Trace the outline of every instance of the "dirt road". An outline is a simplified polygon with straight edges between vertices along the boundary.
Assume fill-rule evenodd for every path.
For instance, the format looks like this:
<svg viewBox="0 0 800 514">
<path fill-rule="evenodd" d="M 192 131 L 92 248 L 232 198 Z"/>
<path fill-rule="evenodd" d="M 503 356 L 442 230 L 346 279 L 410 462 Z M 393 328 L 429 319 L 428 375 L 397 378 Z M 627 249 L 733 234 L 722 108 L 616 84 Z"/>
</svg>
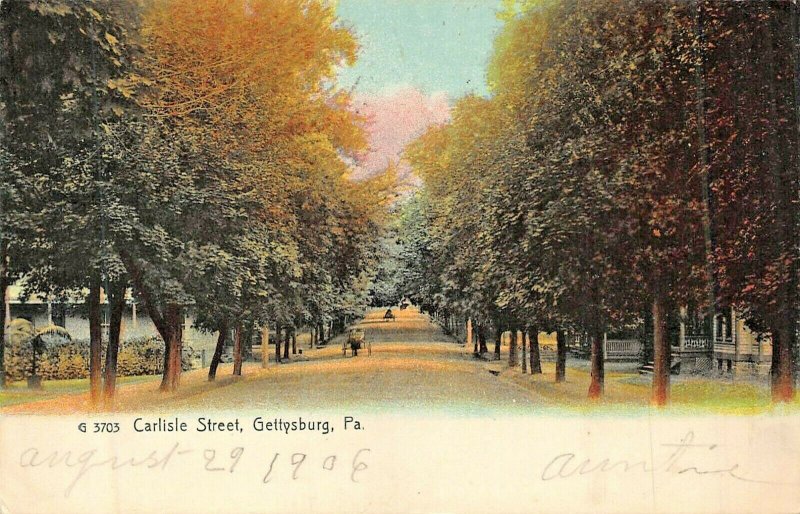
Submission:
<svg viewBox="0 0 800 514">
<path fill-rule="evenodd" d="M 372 343 L 372 356 L 362 350 L 357 357 L 343 356 L 341 348 L 342 335 L 326 347 L 317 349 L 306 348 L 288 364 L 273 364 L 263 370 L 258 362 L 245 364 L 243 378 L 232 379 L 230 365 L 221 366 L 216 383 L 210 384 L 205 380 L 206 370 L 197 370 L 184 374 L 180 390 L 173 394 L 158 393 L 156 379 L 121 387 L 113 411 L 175 411 L 204 409 L 239 410 L 336 410 L 355 406 L 361 411 L 434 409 L 458 414 L 477 415 L 496 410 L 529 410 L 535 405 L 531 391 L 499 378 L 471 356 L 470 352 L 447 335 L 425 315 L 410 307 L 403 311 L 395 309 L 396 321 L 383 321 L 383 310 L 370 312 L 357 326 L 365 330 L 366 339 Z M 86 394 L 73 394 L 42 402 L 21 404 L 7 408 L 4 412 L 58 413 L 90 410 Z"/>
<path fill-rule="evenodd" d="M 471 351 L 450 338 L 426 316 L 412 308 L 404 311 L 395 310 L 396 321 L 383 321 L 384 310 L 373 311 L 356 326 L 364 329 L 366 339 L 372 343 L 372 356 L 362 350 L 357 357 L 342 356 L 342 335 L 325 347 L 312 349 L 303 343 L 303 352 L 280 364 L 272 362 L 264 369 L 259 362 L 245 363 L 243 377 L 231 377 L 231 365 L 221 365 L 215 383 L 206 381 L 207 368 L 182 374 L 180 389 L 174 393 L 158 392 L 159 377 L 137 377 L 135 382 L 120 386 L 114 405 L 101 407 L 111 411 L 174 413 L 183 411 L 218 410 L 273 412 L 288 411 L 324 411 L 425 412 L 473 416 L 516 413 L 543 413 L 552 408 L 575 412 L 592 411 L 601 406 L 604 411 L 647 412 L 649 407 L 650 379 L 630 370 L 608 365 L 604 397 L 596 402 L 587 402 L 586 397 L 590 378 L 587 360 L 568 360 L 567 382 L 555 384 L 553 362 L 543 362 L 543 375 L 522 375 L 520 368 L 508 369 L 506 347 L 500 361 L 482 361 L 472 356 Z M 671 397 L 674 408 L 706 413 L 714 411 L 743 413 L 762 412 L 771 408 L 768 389 L 765 384 L 708 377 L 673 377 Z M 0 413 L 58 414 L 93 411 L 86 392 L 50 396 L 47 400 L 22 402 L 0 409 Z M 43 387 L 57 389 L 59 384 L 46 381 Z"/>
</svg>

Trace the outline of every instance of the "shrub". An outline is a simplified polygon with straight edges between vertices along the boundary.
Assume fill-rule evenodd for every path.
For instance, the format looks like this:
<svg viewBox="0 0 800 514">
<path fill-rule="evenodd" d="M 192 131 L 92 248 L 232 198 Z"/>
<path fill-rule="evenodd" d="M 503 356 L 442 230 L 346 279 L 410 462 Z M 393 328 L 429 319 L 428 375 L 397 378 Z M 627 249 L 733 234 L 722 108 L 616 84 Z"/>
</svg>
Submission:
<svg viewBox="0 0 800 514">
<path fill-rule="evenodd" d="M 160 338 L 156 337 L 149 337 L 145 338 L 139 338 L 127 341 L 123 344 L 118 357 L 118 376 L 151 375 L 163 372 L 164 356 L 164 344 Z"/>
<path fill-rule="evenodd" d="M 38 372 L 45 380 L 58 380 L 84 378 L 89 376 L 89 340 L 75 340 L 47 346 L 38 359 Z M 118 376 L 156 375 L 163 372 L 164 358 L 164 342 L 158 337 L 154 336 L 127 340 L 121 346 L 118 358 Z M 30 375 L 31 368 L 32 352 L 30 345 L 20 345 L 8 344 L 6 355 L 6 369 L 10 380 L 23 380 Z M 182 367 L 184 371 L 192 369 L 195 351 L 188 344 L 184 344 Z M 105 363 L 105 354 L 100 357 Z"/>
</svg>

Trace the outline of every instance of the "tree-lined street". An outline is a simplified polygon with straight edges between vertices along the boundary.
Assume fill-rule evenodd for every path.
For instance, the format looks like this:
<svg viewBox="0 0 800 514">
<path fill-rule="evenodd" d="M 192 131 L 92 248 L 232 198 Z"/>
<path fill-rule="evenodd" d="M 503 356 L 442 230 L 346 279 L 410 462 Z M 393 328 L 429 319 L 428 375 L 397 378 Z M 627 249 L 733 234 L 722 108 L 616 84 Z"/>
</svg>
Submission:
<svg viewBox="0 0 800 514">
<path fill-rule="evenodd" d="M 485 415 L 493 413 L 541 413 L 584 409 L 583 400 L 590 376 L 583 361 L 569 361 L 569 379 L 563 384 L 552 384 L 555 363 L 543 363 L 543 375 L 532 381 L 506 369 L 507 344 L 503 349 L 504 361 L 483 361 L 474 359 L 471 349 L 457 343 L 427 316 L 414 309 L 396 311 L 397 321 L 383 321 L 384 309 L 371 311 L 366 318 L 354 326 L 365 330 L 366 339 L 372 343 L 372 356 L 361 350 L 358 357 L 342 356 L 340 336 L 326 347 L 314 350 L 304 349 L 304 359 L 285 364 L 271 363 L 265 370 L 257 363 L 245 364 L 243 378 L 228 377 L 231 365 L 223 365 L 219 372 L 226 377 L 212 384 L 205 380 L 205 369 L 186 373 L 181 391 L 164 395 L 154 389 L 154 378 L 121 387 L 114 410 L 124 412 L 176 412 L 212 409 L 280 412 L 287 411 L 383 412 L 434 411 L 456 415 Z M 673 399 L 679 411 L 692 412 L 756 413 L 770 410 L 769 394 L 766 386 L 748 382 L 726 382 L 705 378 L 689 378 L 676 383 Z M 613 386 L 606 398 L 605 408 L 635 412 L 634 402 L 646 406 L 650 380 L 634 377 L 629 366 L 612 367 L 607 378 Z M 91 409 L 91 400 L 84 391 L 41 401 L 9 406 L 2 412 L 13 413 L 57 414 Z"/>
<path fill-rule="evenodd" d="M 376 16 L 369 6 L 344 6 L 325 0 L 14 0 L 0 3 L 0 292 L 6 307 L 0 330 L 0 387 L 74 380 L 68 387 L 88 386 L 90 402 L 74 408 L 130 409 L 201 398 L 225 408 L 297 396 L 322 404 L 334 390 L 338 401 L 454 404 L 578 403 L 580 387 L 587 405 L 623 401 L 664 406 L 692 395 L 702 405 L 706 394 L 691 387 L 710 379 L 723 406 L 729 390 L 756 405 L 766 384 L 775 403 L 795 403 L 800 345 L 800 11 L 796 2 L 509 0 L 482 8 L 459 10 L 464 25 L 451 34 L 443 2 L 411 3 L 408 19 Z M 375 356 L 335 360 L 336 347 L 354 322 L 369 313 L 361 325 L 375 342 Z M 403 302 L 422 309 L 463 347 L 447 343 L 430 323 L 405 311 L 395 324 L 377 324 L 371 309 Z M 350 71 L 361 61 L 389 83 L 365 93 Z M 116 399 L 118 379 L 160 374 L 159 396 L 147 379 Z M 420 55 L 371 59 L 385 38 Z M 442 42 L 439 52 L 465 61 L 442 63 L 420 41 Z M 364 36 L 341 13 L 348 13 L 381 36 Z M 86 323 L 81 339 L 66 330 L 67 319 Z M 473 46 L 461 38 L 474 27 L 486 40 Z M 63 337 L 47 344 L 20 328 Z M 403 83 L 428 74 L 425 92 Z M 127 338 L 128 323 L 140 333 Z"/>
</svg>

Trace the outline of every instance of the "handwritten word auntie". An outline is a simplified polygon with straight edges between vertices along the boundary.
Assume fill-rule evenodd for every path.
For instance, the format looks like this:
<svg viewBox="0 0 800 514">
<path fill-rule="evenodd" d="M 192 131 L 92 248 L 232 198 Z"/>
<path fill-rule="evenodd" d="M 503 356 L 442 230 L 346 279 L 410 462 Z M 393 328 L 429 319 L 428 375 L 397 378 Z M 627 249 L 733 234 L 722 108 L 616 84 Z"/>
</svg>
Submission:
<svg viewBox="0 0 800 514">
<path fill-rule="evenodd" d="M 626 460 L 611 457 L 589 458 L 580 456 L 572 452 L 561 453 L 550 460 L 543 469 L 540 477 L 542 481 L 560 480 L 604 473 L 627 473 L 636 472 L 652 474 L 656 473 L 682 475 L 686 474 L 724 477 L 740 481 L 754 483 L 775 484 L 779 483 L 749 477 L 738 462 L 715 451 L 720 449 L 719 445 L 712 443 L 695 443 L 695 433 L 689 430 L 678 443 L 667 443 L 660 446 L 668 451 L 659 458 Z M 709 461 L 719 462 L 721 458 L 725 465 L 711 465 Z"/>
</svg>

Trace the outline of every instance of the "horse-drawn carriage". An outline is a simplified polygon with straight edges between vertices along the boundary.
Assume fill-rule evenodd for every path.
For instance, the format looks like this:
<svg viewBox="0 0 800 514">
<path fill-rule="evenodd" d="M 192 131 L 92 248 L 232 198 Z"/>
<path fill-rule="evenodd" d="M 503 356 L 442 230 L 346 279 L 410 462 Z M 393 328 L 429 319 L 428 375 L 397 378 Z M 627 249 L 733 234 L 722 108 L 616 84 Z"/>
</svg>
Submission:
<svg viewBox="0 0 800 514">
<path fill-rule="evenodd" d="M 366 340 L 364 330 L 359 328 L 353 328 L 349 330 L 347 339 L 343 341 L 342 347 L 343 355 L 345 357 L 349 346 L 351 352 L 351 356 L 358 356 L 358 350 L 362 349 L 366 349 L 368 353 L 368 356 L 371 356 L 371 342 Z"/>
</svg>

